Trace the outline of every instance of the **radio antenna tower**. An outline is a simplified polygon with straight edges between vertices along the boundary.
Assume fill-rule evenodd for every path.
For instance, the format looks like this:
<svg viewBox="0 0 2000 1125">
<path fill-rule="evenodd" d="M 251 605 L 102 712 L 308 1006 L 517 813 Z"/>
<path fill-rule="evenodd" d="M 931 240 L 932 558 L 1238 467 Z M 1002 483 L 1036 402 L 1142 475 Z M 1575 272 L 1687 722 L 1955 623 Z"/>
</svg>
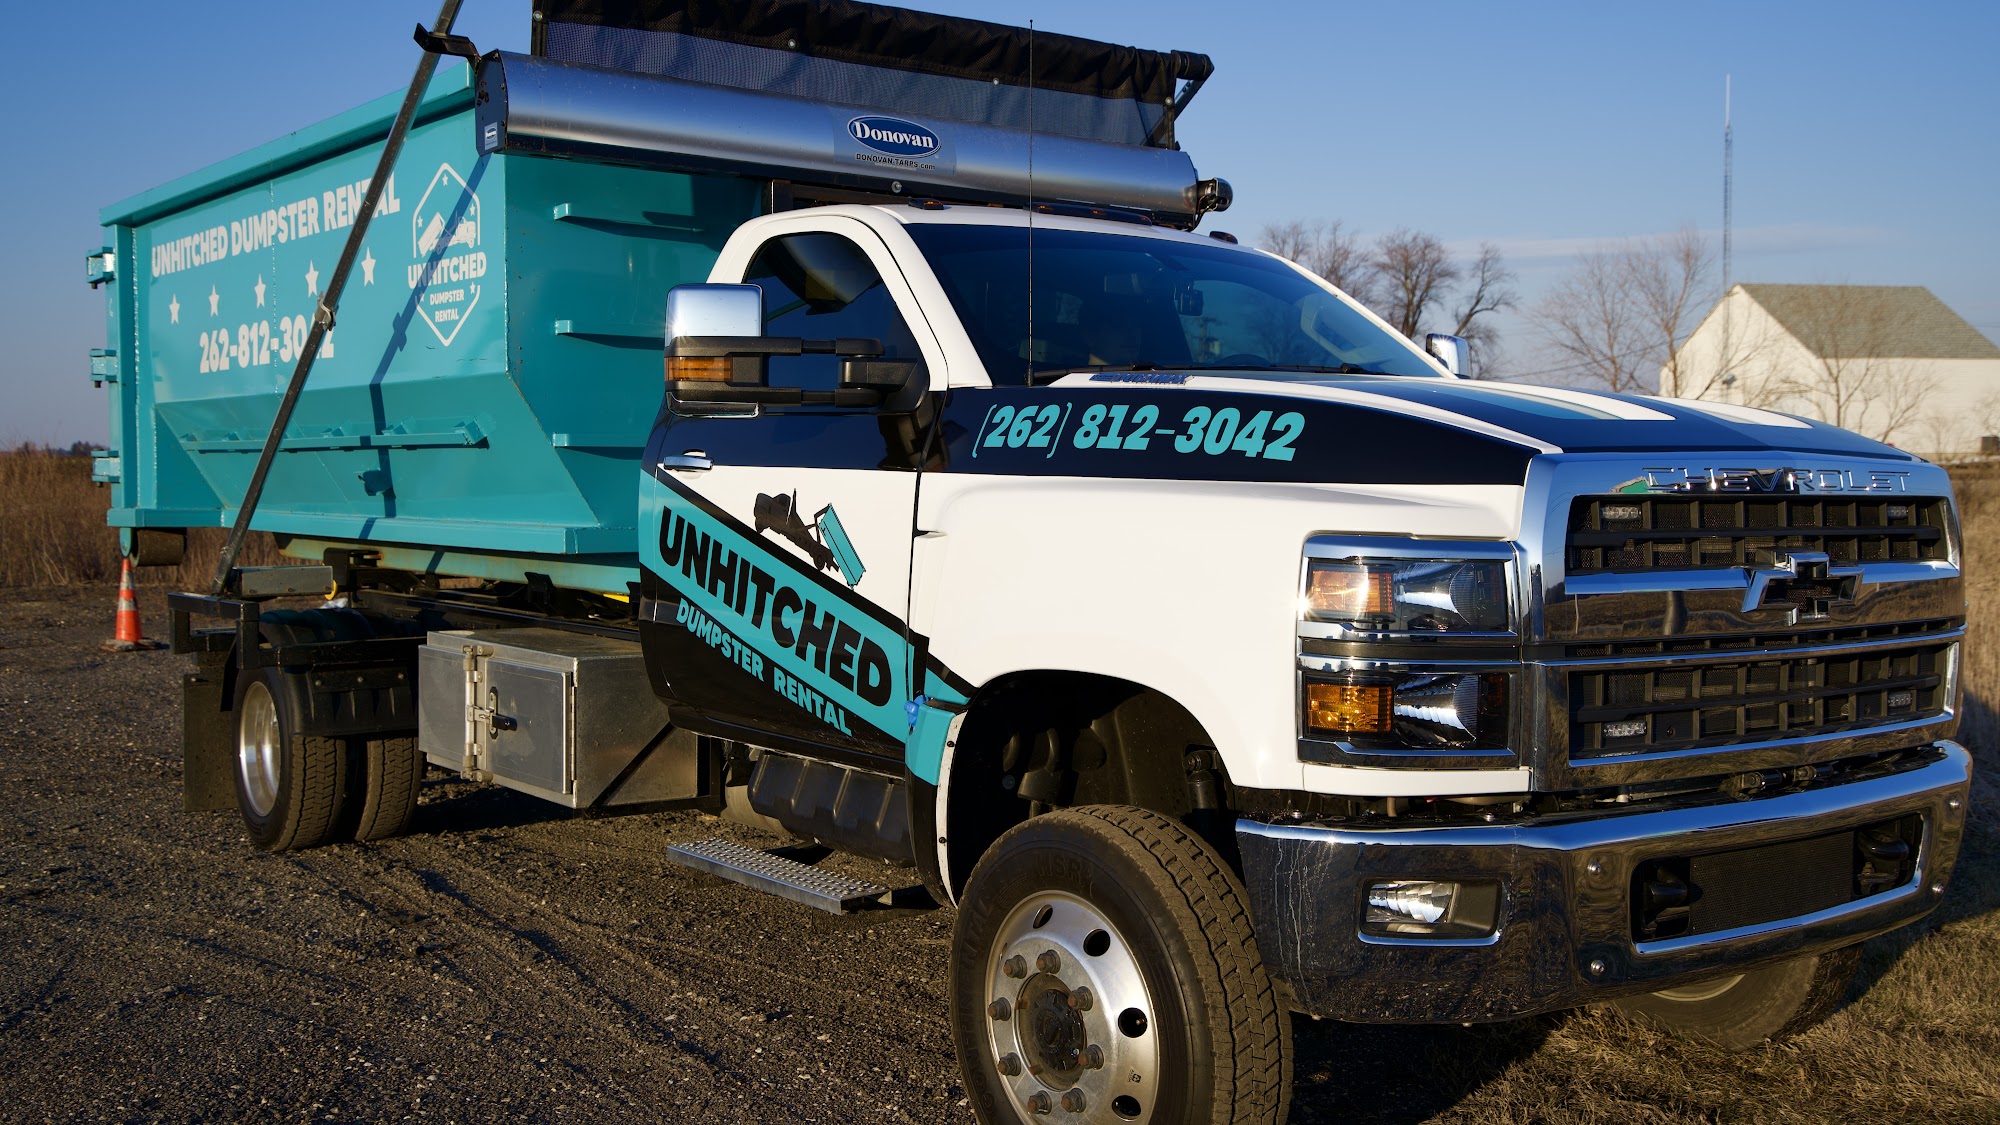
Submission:
<svg viewBox="0 0 2000 1125">
<path fill-rule="evenodd" d="M 1726 296 L 1732 281 L 1733 195 L 1733 142 L 1731 118 L 1731 76 L 1725 74 L 1725 117 L 1723 135 L 1723 201 L 1722 258 L 1722 288 Z"/>
</svg>

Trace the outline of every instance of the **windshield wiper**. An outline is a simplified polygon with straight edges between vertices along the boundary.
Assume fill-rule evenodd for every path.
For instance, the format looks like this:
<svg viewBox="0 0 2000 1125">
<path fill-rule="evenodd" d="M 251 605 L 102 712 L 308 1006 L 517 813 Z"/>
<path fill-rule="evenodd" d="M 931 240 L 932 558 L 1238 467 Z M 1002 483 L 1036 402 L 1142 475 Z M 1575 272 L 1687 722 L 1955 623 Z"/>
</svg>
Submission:
<svg viewBox="0 0 2000 1125">
<path fill-rule="evenodd" d="M 1149 363 L 1135 364 L 1100 364 L 1096 365 L 1082 364 L 1030 369 L 1029 376 L 1031 381 L 1044 378 L 1059 378 L 1072 374 L 1118 372 L 1144 372 L 1164 370 L 1160 365 Z"/>
<path fill-rule="evenodd" d="M 1228 368 L 1202 369 L 1207 370 L 1224 369 L 1254 371 L 1275 371 L 1326 374 L 1390 375 L 1394 373 L 1350 363 L 1343 363 L 1337 366 L 1275 364 L 1243 365 L 1232 365 Z"/>
</svg>

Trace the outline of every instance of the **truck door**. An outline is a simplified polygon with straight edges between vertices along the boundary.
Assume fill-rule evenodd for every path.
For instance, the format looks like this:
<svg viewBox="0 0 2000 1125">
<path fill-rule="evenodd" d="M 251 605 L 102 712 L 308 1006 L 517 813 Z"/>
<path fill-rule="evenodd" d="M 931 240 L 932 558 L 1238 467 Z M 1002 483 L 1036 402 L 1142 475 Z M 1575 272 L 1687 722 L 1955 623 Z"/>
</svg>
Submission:
<svg viewBox="0 0 2000 1125">
<path fill-rule="evenodd" d="M 765 408 L 752 416 L 693 417 L 664 412 L 649 444 L 642 493 L 642 630 L 656 687 L 677 704 L 677 720 L 698 730 L 782 749 L 834 748 L 901 766 L 910 719 L 912 657 L 906 631 L 914 511 L 922 436 L 917 418 L 862 408 Z M 886 245 L 862 223 L 819 215 L 808 228 L 770 235 L 751 255 L 740 280 L 762 287 L 766 335 L 819 339 L 857 337 L 881 340 L 884 359 L 916 359 L 941 377 L 942 353 Z M 826 390 L 839 385 L 842 361 L 834 356 L 772 357 L 768 371 L 771 386 Z"/>
</svg>

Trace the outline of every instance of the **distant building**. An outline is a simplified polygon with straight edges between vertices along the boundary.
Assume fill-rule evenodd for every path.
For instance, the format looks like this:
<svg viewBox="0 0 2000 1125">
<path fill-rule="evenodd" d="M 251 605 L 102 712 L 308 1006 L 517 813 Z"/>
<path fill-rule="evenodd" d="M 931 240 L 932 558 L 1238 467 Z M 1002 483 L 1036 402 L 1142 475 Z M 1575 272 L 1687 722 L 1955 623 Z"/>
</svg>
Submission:
<svg viewBox="0 0 2000 1125">
<path fill-rule="evenodd" d="M 1664 397 L 1703 398 L 1777 410 L 1831 422 L 1927 455 L 1949 457 L 1981 452 L 1983 437 L 2000 432 L 2000 349 L 1924 287 L 1779 284 L 1738 284 L 1721 299 L 1661 371 L 1660 392 Z"/>
</svg>

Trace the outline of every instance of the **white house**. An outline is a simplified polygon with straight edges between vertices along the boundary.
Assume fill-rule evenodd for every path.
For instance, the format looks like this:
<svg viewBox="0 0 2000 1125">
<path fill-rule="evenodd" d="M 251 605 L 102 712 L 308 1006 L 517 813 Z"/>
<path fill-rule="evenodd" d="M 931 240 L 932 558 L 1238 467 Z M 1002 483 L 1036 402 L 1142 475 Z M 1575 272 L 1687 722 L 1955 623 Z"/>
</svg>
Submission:
<svg viewBox="0 0 2000 1125">
<path fill-rule="evenodd" d="M 1734 285 L 1661 369 L 1660 393 L 1667 397 L 1700 398 L 1759 406 L 1831 422 L 1927 455 L 1948 457 L 1980 452 L 1985 435 L 2000 434 L 2000 349 L 1924 287 L 1779 284 Z"/>
</svg>

